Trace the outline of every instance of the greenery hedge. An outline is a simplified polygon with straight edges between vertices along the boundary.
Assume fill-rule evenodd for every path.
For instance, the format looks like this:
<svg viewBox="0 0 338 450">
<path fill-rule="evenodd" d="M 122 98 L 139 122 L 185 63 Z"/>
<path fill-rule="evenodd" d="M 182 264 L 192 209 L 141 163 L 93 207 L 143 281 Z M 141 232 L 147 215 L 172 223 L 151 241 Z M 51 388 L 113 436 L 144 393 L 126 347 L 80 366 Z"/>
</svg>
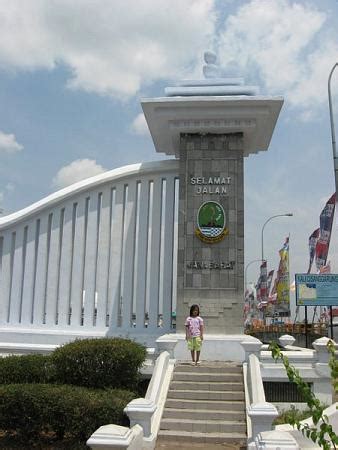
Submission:
<svg viewBox="0 0 338 450">
<path fill-rule="evenodd" d="M 55 378 L 50 356 L 35 354 L 31 355 L 11 356 L 0 358 L 0 384 L 19 383 L 46 383 L 50 382 Z"/>
<path fill-rule="evenodd" d="M 146 347 L 129 340 L 120 338 L 78 340 L 60 347 L 49 356 L 39 355 L 10 356 L 0 359 L 0 429 L 10 440 L 12 433 L 22 442 L 33 443 L 52 435 L 59 439 L 78 439 L 85 442 L 99 426 L 109 423 L 128 425 L 128 420 L 122 410 L 136 396 L 135 392 L 145 387 L 140 382 L 139 370 L 146 358 Z"/>
<path fill-rule="evenodd" d="M 0 426 L 3 431 L 10 432 L 15 432 L 24 439 L 30 440 L 42 432 L 54 432 L 59 439 L 66 435 L 83 440 L 88 439 L 95 430 L 102 425 L 110 423 L 122 425 L 127 425 L 129 420 L 124 416 L 123 410 L 127 403 L 134 398 L 135 394 L 129 391 L 113 389 L 107 390 L 94 390 L 75 386 L 40 384 L 10 384 L 0 386 Z"/>
<path fill-rule="evenodd" d="M 55 350 L 51 356 L 55 371 L 55 376 L 58 383 L 63 384 L 68 384 L 93 388 L 103 388 L 112 387 L 117 388 L 136 389 L 139 378 L 139 370 L 145 360 L 146 354 L 146 348 L 142 345 L 128 339 L 116 338 L 104 338 L 100 339 L 91 339 L 77 340 L 61 347 Z"/>
<path fill-rule="evenodd" d="M 120 338 L 104 338 L 102 339 L 92 339 L 78 340 L 58 348 L 50 356 L 35 354 L 0 358 L 0 384 L 39 383 L 46 383 L 69 384 L 93 388 L 105 388 L 110 387 L 137 390 L 137 385 L 139 381 L 139 370 L 146 357 L 146 350 L 144 346 L 129 340 Z"/>
<path fill-rule="evenodd" d="M 289 410 L 283 410 L 276 419 L 274 419 L 273 425 L 276 425 L 289 423 L 293 422 L 293 424 L 296 420 L 300 421 L 308 418 L 311 417 L 311 411 L 307 409 L 308 410 L 299 410 L 293 405 L 292 404 Z"/>
</svg>

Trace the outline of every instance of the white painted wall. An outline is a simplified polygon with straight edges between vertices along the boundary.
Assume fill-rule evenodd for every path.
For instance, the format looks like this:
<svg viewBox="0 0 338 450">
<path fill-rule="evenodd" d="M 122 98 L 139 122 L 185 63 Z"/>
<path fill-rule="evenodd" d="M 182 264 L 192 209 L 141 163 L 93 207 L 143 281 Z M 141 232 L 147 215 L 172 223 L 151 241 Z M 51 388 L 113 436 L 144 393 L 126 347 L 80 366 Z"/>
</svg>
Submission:
<svg viewBox="0 0 338 450">
<path fill-rule="evenodd" d="M 171 329 L 171 314 L 176 300 L 173 282 L 173 264 L 175 233 L 174 214 L 177 207 L 177 196 L 178 162 L 173 160 L 132 165 L 110 171 L 72 185 L 18 212 L 0 219 L 0 342 L 58 343 L 77 337 L 112 335 L 147 336 L 158 336 Z M 163 315 L 162 323 L 159 328 L 159 315 Z"/>
</svg>

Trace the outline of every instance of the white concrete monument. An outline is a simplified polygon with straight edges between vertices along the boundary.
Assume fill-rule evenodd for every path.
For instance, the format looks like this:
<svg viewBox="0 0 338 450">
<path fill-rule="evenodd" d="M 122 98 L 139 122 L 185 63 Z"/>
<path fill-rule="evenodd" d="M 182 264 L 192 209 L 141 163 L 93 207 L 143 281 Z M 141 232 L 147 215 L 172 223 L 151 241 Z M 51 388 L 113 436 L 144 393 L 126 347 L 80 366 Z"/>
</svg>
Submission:
<svg viewBox="0 0 338 450">
<path fill-rule="evenodd" d="M 243 284 L 244 262 L 244 198 L 243 159 L 252 153 L 267 150 L 283 101 L 282 97 L 260 96 L 257 87 L 245 85 L 242 77 L 217 65 L 216 56 L 211 52 L 206 52 L 204 70 L 205 80 L 185 80 L 165 89 L 166 97 L 144 99 L 141 103 L 157 152 L 176 156 L 180 162 L 180 175 L 177 287 L 177 332 L 184 332 L 184 320 L 191 304 L 199 303 L 208 334 L 237 336 L 236 340 L 243 339 Z"/>
<path fill-rule="evenodd" d="M 279 97 L 261 96 L 257 87 L 246 85 L 234 64 L 225 68 L 220 67 L 213 52 L 205 52 L 204 79 L 182 81 L 166 89 L 166 97 L 144 99 L 141 104 L 157 151 L 175 156 L 176 160 L 139 164 L 114 170 L 74 184 L 20 211 L 0 219 L 0 343 L 4 351 L 11 352 L 13 346 L 41 350 L 41 345 L 54 346 L 76 338 L 107 336 L 129 336 L 152 347 L 159 335 L 172 332 L 171 319 L 177 297 L 177 333 L 169 336 L 168 346 L 173 348 L 178 337 L 184 339 L 184 322 L 191 304 L 198 303 L 205 321 L 207 337 L 204 353 L 212 358 L 244 359 L 244 348 L 233 345 L 243 340 L 244 193 L 243 172 L 244 157 L 262 150 L 267 150 L 283 100 Z M 177 278 L 172 267 L 177 254 Z M 178 205 L 178 233 L 174 222 Z M 166 338 L 161 336 L 162 349 Z M 177 296 L 173 287 L 177 282 Z M 178 249 L 172 246 L 178 241 Z"/>
</svg>

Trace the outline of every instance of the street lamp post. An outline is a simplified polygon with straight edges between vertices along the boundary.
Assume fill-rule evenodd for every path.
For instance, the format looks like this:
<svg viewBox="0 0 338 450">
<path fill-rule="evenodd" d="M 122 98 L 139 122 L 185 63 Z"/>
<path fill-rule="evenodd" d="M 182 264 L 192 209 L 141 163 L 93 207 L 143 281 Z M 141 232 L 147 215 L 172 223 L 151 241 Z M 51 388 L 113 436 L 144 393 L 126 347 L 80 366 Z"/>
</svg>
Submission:
<svg viewBox="0 0 338 450">
<path fill-rule="evenodd" d="M 289 216 L 287 217 L 293 216 L 293 213 L 286 213 L 284 214 L 280 214 L 269 217 L 264 224 L 262 228 L 261 235 L 261 261 L 264 261 L 264 229 L 267 223 L 273 219 L 279 217 L 284 217 Z"/>
<path fill-rule="evenodd" d="M 244 272 L 244 294 L 247 288 L 247 270 L 250 265 L 256 262 L 261 262 L 261 260 L 260 259 L 256 259 L 251 261 L 246 265 Z"/>
<path fill-rule="evenodd" d="M 261 258 L 262 262 L 265 261 L 264 256 L 264 229 L 267 223 L 273 219 L 275 218 L 282 217 L 288 217 L 293 216 L 293 213 L 287 213 L 283 214 L 280 214 L 269 217 L 264 224 L 262 228 L 261 235 L 261 252 L 262 250 Z M 264 322 L 265 324 L 265 315 L 263 311 L 263 316 Z M 264 299 L 262 300 L 267 300 L 265 299 Z"/>
<path fill-rule="evenodd" d="M 246 302 L 246 297 L 247 281 L 247 270 L 250 265 L 256 262 L 261 262 L 261 260 L 259 259 L 254 259 L 256 260 L 252 260 L 245 266 L 244 275 L 244 299 Z M 252 307 L 251 301 L 250 299 L 249 306 L 249 310 L 251 313 Z"/>
<path fill-rule="evenodd" d="M 335 182 L 335 186 L 336 192 L 337 194 L 338 186 L 338 174 L 337 176 L 338 168 L 338 159 L 336 151 L 335 130 L 334 125 L 333 112 L 332 108 L 331 87 L 331 81 L 332 75 L 335 69 L 338 65 L 338 61 L 337 63 L 335 63 L 329 75 L 328 82 L 328 92 L 329 108 L 330 114 L 331 134 L 332 142 L 333 160 L 334 164 Z"/>
</svg>

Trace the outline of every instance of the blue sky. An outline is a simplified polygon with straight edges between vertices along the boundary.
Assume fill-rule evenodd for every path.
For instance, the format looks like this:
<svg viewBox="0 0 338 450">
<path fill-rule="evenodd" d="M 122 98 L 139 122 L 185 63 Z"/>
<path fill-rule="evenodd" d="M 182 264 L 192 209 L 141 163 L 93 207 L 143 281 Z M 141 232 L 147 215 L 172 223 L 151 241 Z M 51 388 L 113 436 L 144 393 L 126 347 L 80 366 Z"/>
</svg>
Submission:
<svg viewBox="0 0 338 450">
<path fill-rule="evenodd" d="M 164 158 L 155 152 L 141 114 L 140 98 L 163 96 L 164 88 L 176 79 L 202 77 L 202 56 L 205 49 L 215 50 L 223 66 L 235 60 L 239 72 L 245 77 L 247 84 L 259 85 L 262 94 L 283 95 L 285 102 L 269 150 L 245 159 L 245 226 L 246 263 L 261 256 L 261 228 L 266 219 L 272 215 L 292 212 L 295 217 L 275 219 L 268 224 L 264 231 L 265 254 L 270 269 L 278 267 L 278 251 L 286 236 L 290 234 L 290 268 L 292 273 L 306 271 L 308 263 L 308 237 L 319 224 L 319 213 L 334 190 L 334 180 L 327 94 L 327 79 L 331 68 L 338 59 L 338 0 L 315 1 L 267 0 L 238 1 L 214 0 L 27 0 L 0 0 L 0 206 L 6 214 L 20 209 L 66 185 L 85 177 L 127 164 Z M 337 227 L 335 223 L 329 256 L 333 271 L 338 272 L 338 248 Z M 338 69 L 332 79 L 332 85 L 335 123 L 338 129 Z M 248 271 L 248 281 L 257 280 L 258 264 L 252 264 Z"/>
</svg>

